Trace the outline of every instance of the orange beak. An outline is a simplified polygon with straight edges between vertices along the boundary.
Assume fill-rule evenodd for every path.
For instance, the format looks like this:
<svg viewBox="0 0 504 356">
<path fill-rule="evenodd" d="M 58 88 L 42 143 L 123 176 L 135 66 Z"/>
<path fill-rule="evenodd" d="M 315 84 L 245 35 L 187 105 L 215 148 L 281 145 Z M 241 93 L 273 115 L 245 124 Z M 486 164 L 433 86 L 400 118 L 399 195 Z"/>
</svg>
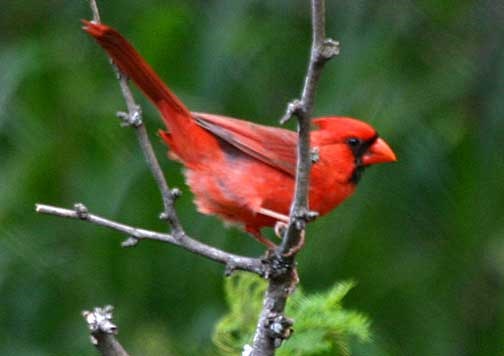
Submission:
<svg viewBox="0 0 504 356">
<path fill-rule="evenodd" d="M 396 155 L 387 143 L 381 138 L 377 138 L 377 139 L 367 150 L 362 157 L 362 162 L 364 166 L 366 166 L 374 164 L 392 162 L 397 161 Z"/>
</svg>

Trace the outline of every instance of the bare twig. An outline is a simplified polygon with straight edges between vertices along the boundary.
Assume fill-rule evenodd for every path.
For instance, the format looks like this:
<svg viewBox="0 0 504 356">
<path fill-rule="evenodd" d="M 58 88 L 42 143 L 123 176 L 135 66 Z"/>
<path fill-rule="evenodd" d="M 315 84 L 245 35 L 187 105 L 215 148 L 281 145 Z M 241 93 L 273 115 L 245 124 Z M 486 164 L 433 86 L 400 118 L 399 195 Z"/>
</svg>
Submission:
<svg viewBox="0 0 504 356">
<path fill-rule="evenodd" d="M 230 273 L 235 270 L 243 270 L 253 272 L 262 275 L 268 274 L 261 259 L 240 256 L 228 253 L 190 238 L 185 232 L 179 220 L 174 207 L 175 200 L 182 193 L 177 188 L 170 190 L 155 154 L 142 119 L 142 112 L 140 106 L 136 103 L 129 87 L 127 78 L 121 73 L 116 65 L 111 61 L 112 67 L 118 78 L 122 94 L 127 105 L 127 112 L 119 112 L 118 117 L 123 120 L 123 124 L 134 128 L 141 148 L 150 169 L 158 185 L 162 198 L 164 209 L 160 216 L 163 219 L 167 220 L 172 228 L 172 234 L 162 234 L 117 223 L 88 213 L 83 204 L 76 204 L 75 209 L 70 210 L 37 204 L 37 212 L 85 220 L 92 223 L 108 227 L 128 234 L 129 238 L 122 243 L 124 247 L 134 246 L 139 240 L 146 239 L 156 240 L 173 244 L 195 253 L 226 265 L 226 273 Z M 93 21 L 100 22 L 100 16 L 96 0 L 89 0 L 91 9 L 93 13 Z"/>
<path fill-rule="evenodd" d="M 179 189 L 170 190 L 156 157 L 147 133 L 146 127 L 142 120 L 142 112 L 140 107 L 135 101 L 128 83 L 128 78 L 120 72 L 116 65 L 111 61 L 112 67 L 118 79 L 122 94 L 126 103 L 127 109 L 127 113 L 119 112 L 118 116 L 126 126 L 130 126 L 134 128 L 141 148 L 148 165 L 160 191 L 164 208 L 162 213 L 160 214 L 160 218 L 167 220 L 170 224 L 174 232 L 184 232 L 174 208 L 174 201 L 180 194 Z M 93 13 L 93 21 L 99 23 L 100 21 L 100 16 L 96 0 L 89 0 L 91 9 Z"/>
<path fill-rule="evenodd" d="M 290 334 L 292 322 L 279 323 L 278 320 L 288 320 L 283 315 L 287 299 L 293 288 L 298 283 L 295 267 L 295 256 L 301 241 L 301 235 L 306 223 L 315 218 L 318 213 L 309 211 L 308 193 L 311 163 L 314 157 L 310 147 L 310 125 L 316 87 L 320 77 L 325 62 L 339 53 L 339 45 L 335 40 L 325 38 L 325 0 L 312 0 L 312 43 L 310 59 L 301 97 L 289 103 L 285 116 L 281 119 L 282 123 L 288 121 L 294 114 L 298 119 L 298 129 L 299 139 L 298 143 L 295 194 L 290 213 L 290 222 L 281 244 L 275 253 L 277 263 L 285 266 L 284 272 L 270 278 L 268 288 L 265 294 L 263 308 L 259 318 L 252 346 L 251 356 L 263 356 L 274 355 L 276 349 Z"/>
<path fill-rule="evenodd" d="M 93 21 L 97 23 L 100 23 L 101 21 L 99 10 L 97 4 L 95 0 L 89 0 L 90 6 L 93 16 Z"/>
<path fill-rule="evenodd" d="M 175 232 L 171 234 L 160 233 L 127 225 L 117 222 L 90 213 L 83 204 L 79 203 L 75 205 L 73 210 L 41 204 L 36 204 L 36 212 L 51 215 L 62 217 L 82 220 L 97 225 L 109 228 L 122 233 L 128 237 L 125 247 L 131 246 L 133 240 L 153 240 L 172 244 L 183 248 L 189 251 L 226 265 L 226 271 L 241 270 L 252 272 L 262 276 L 267 273 L 266 266 L 261 259 L 241 256 L 225 252 L 191 238 L 182 232 Z"/>
<path fill-rule="evenodd" d="M 316 214 L 308 210 L 308 198 L 310 169 L 313 156 L 310 147 L 310 125 L 314 102 L 316 88 L 324 65 L 327 61 L 339 53 L 339 43 L 325 36 L 325 0 L 312 0 L 312 42 L 310 58 L 301 98 L 295 100 L 289 104 L 282 122 L 286 121 L 295 114 L 298 119 L 298 130 L 299 138 L 296 182 L 294 199 L 290 214 L 291 222 L 284 238 L 279 252 L 286 253 L 299 242 L 300 231 L 304 229 L 305 223 L 315 218 Z"/>
<path fill-rule="evenodd" d="M 91 334 L 91 342 L 103 356 L 129 356 L 129 355 L 118 341 L 115 336 L 118 332 L 117 327 L 112 321 L 112 317 L 113 307 L 109 305 L 102 308 L 95 307 L 93 311 L 83 311 L 82 314 L 86 321 Z"/>
</svg>

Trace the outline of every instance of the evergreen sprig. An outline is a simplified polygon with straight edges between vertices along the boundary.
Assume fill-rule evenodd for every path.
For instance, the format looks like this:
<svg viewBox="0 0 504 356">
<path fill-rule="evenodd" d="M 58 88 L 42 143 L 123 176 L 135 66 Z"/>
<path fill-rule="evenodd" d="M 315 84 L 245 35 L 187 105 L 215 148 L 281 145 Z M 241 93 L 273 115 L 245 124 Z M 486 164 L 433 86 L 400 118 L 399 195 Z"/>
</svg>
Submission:
<svg viewBox="0 0 504 356">
<path fill-rule="evenodd" d="M 359 312 L 343 308 L 342 300 L 355 285 L 351 280 L 337 283 L 326 292 L 306 295 L 299 286 L 287 305 L 287 315 L 295 320 L 295 332 L 282 346 L 277 352 L 279 356 L 306 355 L 350 355 L 349 344 L 352 338 L 362 342 L 370 341 L 370 322 L 367 316 Z M 266 282 L 251 274 L 237 274 L 227 280 L 225 286 L 226 297 L 230 310 L 217 324 L 213 336 L 213 340 L 221 355 L 236 355 L 241 353 L 243 345 L 251 343 L 261 305 L 263 295 L 266 288 Z"/>
</svg>

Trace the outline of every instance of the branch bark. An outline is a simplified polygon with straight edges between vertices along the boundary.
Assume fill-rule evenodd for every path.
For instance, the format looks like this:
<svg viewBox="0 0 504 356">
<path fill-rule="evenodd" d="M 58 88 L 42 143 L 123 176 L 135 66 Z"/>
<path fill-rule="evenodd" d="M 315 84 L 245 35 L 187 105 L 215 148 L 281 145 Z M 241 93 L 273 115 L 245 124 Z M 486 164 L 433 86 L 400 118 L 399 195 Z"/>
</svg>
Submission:
<svg viewBox="0 0 504 356">
<path fill-rule="evenodd" d="M 183 233 L 183 229 L 173 205 L 176 199 L 180 195 L 180 191 L 177 189 L 170 190 L 159 163 L 156 157 L 144 123 L 142 119 L 142 111 L 140 106 L 136 103 L 128 83 L 128 78 L 122 74 L 116 65 L 110 60 L 114 72 L 117 76 L 121 91 L 127 107 L 127 112 L 118 112 L 117 115 L 123 122 L 123 126 L 130 126 L 134 128 L 140 146 L 148 165 L 160 191 L 164 209 L 159 217 L 168 221 L 175 233 Z M 96 0 L 89 0 L 94 22 L 99 23 L 101 22 L 99 11 Z"/>
<path fill-rule="evenodd" d="M 263 309 L 258 321 L 251 351 L 249 356 L 266 356 L 273 355 L 284 339 L 288 338 L 291 332 L 292 322 L 284 316 L 284 311 L 287 300 L 298 280 L 295 264 L 295 256 L 304 237 L 304 230 L 306 223 L 314 219 L 318 213 L 309 211 L 309 182 L 312 157 L 310 147 L 310 131 L 311 117 L 315 96 L 315 92 L 324 64 L 339 53 L 339 43 L 325 36 L 325 0 L 311 0 L 312 20 L 312 42 L 310 58 L 301 97 L 289 104 L 286 113 L 281 122 L 285 122 L 295 115 L 298 120 L 298 131 L 299 139 L 298 143 L 295 194 L 290 213 L 290 222 L 284 236 L 281 244 L 275 252 L 276 262 L 284 267 L 283 272 L 271 277 L 264 299 Z"/>
<path fill-rule="evenodd" d="M 91 334 L 91 342 L 103 356 L 129 356 L 129 355 L 118 341 L 115 336 L 118 332 L 117 326 L 112 321 L 112 315 L 113 307 L 109 305 L 102 308 L 95 307 L 93 311 L 83 311 L 82 315 L 85 319 Z"/>
<path fill-rule="evenodd" d="M 267 273 L 267 266 L 266 262 L 258 258 L 245 257 L 225 252 L 221 250 L 198 241 L 189 237 L 183 232 L 175 232 L 168 234 L 156 232 L 131 226 L 117 222 L 89 213 L 88 209 L 81 203 L 76 203 L 73 210 L 41 204 L 36 204 L 36 212 L 39 213 L 57 216 L 66 218 L 77 219 L 108 228 L 122 233 L 128 236 L 128 239 L 123 242 L 123 247 L 130 247 L 140 240 L 152 240 L 167 243 L 181 247 L 189 251 L 225 265 L 227 274 L 237 270 L 248 271 L 263 276 Z"/>
<path fill-rule="evenodd" d="M 325 0 L 312 0 L 311 4 L 312 10 L 312 41 L 310 58 L 301 97 L 295 100 L 289 104 L 286 114 L 280 122 L 285 122 L 295 115 L 298 120 L 298 136 L 299 134 L 297 169 L 294 200 L 290 212 L 290 223 L 279 252 L 286 253 L 299 243 L 300 233 L 305 228 L 305 223 L 311 221 L 317 216 L 316 212 L 310 212 L 308 199 L 310 171 L 312 158 L 310 146 L 310 127 L 316 89 L 325 63 L 339 53 L 339 43 L 325 36 Z"/>
</svg>

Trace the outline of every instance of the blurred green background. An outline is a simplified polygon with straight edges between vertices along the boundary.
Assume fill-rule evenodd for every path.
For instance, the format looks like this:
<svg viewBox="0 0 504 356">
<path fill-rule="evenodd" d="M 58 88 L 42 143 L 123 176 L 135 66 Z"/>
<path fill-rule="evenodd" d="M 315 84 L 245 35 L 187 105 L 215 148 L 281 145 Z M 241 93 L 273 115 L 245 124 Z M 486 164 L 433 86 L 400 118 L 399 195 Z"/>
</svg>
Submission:
<svg viewBox="0 0 504 356">
<path fill-rule="evenodd" d="M 324 291 L 338 280 L 352 278 L 359 283 L 345 300 L 348 307 L 367 313 L 373 321 L 374 343 L 353 346 L 354 355 L 504 355 L 504 4 L 498 0 L 466 1 L 396 1 L 347 0 L 327 2 L 328 34 L 342 42 L 342 54 L 327 65 L 316 99 L 316 115 L 337 114 L 358 117 L 373 124 L 395 149 L 400 161 L 396 164 L 379 166 L 367 171 L 356 194 L 336 211 L 311 225 L 306 246 L 299 257 L 299 273 L 305 292 Z M 146 242 L 132 249 L 120 249 L 121 234 L 87 224 L 34 214 L 34 203 L 41 202 L 69 207 L 82 200 L 93 212 L 130 224 L 163 231 L 166 226 L 156 218 L 161 210 L 160 198 L 131 130 L 120 128 L 113 114 L 125 106 L 103 51 L 80 30 L 80 18 L 90 18 L 87 1 L 4 1 L 0 18 L 0 355 L 94 355 L 79 311 L 108 303 L 115 305 L 121 340 L 133 354 L 207 354 L 213 352 L 210 338 L 215 321 L 225 313 L 222 266 L 169 246 Z M 230 115 L 273 125 L 283 113 L 287 102 L 300 93 L 310 46 L 309 0 L 190 1 L 174 0 L 112 0 L 100 3 L 103 21 L 121 30 L 191 109 Z M 154 108 L 138 95 L 158 155 L 171 184 L 185 190 L 177 209 L 189 233 L 206 242 L 237 253 L 260 255 L 264 248 L 238 230 L 224 228 L 217 219 L 197 214 L 177 163 L 165 159 L 165 148 L 154 132 L 162 125 Z"/>
</svg>

